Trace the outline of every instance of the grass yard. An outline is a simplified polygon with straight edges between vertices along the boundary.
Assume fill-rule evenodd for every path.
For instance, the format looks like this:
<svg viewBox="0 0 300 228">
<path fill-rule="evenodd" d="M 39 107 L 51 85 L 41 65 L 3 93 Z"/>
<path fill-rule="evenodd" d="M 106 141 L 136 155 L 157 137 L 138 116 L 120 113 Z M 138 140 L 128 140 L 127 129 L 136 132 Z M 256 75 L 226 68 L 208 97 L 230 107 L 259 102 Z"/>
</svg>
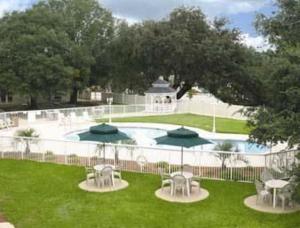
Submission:
<svg viewBox="0 0 300 228">
<path fill-rule="evenodd" d="M 170 227 L 174 228 L 185 227 L 215 227 L 272 228 L 293 228 L 300 227 L 300 213 L 285 215 L 275 215 L 256 212 L 244 206 L 243 201 L 245 197 L 256 193 L 253 184 L 206 180 L 202 181 L 202 187 L 207 189 L 210 193 L 209 199 L 193 204 L 176 204 L 162 201 L 154 196 L 154 191 L 160 187 L 160 180 L 159 176 L 144 174 L 124 173 L 124 177 L 130 184 L 128 188 L 119 192 L 103 193 L 88 193 L 78 189 L 78 183 L 85 179 L 85 173 L 83 168 L 60 165 L 38 163 L 27 161 L 0 160 L 0 211 L 7 219 L 18 227 L 27 228 L 70 227 L 119 227 L 130 228 L 141 227 L 148 228 Z"/>
<path fill-rule="evenodd" d="M 171 115 L 151 116 L 140 117 L 118 118 L 113 118 L 113 122 L 138 122 L 157 123 L 174 124 L 188 126 L 203 129 L 208 131 L 212 131 L 213 125 L 213 117 L 208 116 L 204 116 L 193 114 L 175 114 Z M 250 130 L 245 121 L 226 118 L 221 118 L 217 117 L 216 120 L 216 131 L 219 133 L 247 134 L 249 134 Z M 107 121 L 107 119 L 101 119 L 97 122 Z"/>
</svg>

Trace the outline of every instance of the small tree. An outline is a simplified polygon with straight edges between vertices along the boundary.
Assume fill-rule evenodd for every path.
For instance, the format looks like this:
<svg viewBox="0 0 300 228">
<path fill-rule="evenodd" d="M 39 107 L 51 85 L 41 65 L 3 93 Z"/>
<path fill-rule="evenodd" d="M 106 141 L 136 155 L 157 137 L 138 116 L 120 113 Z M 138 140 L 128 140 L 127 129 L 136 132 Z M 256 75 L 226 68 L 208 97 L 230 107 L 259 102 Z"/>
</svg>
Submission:
<svg viewBox="0 0 300 228">
<path fill-rule="evenodd" d="M 219 143 L 215 146 L 214 150 L 218 151 L 231 152 L 233 148 L 233 144 L 232 143 L 228 141 L 224 141 L 223 143 Z M 231 157 L 231 153 L 222 153 L 220 152 L 215 155 L 215 156 L 221 160 L 222 165 L 222 169 L 224 169 L 226 168 L 226 164 L 225 164 L 228 158 L 229 159 Z"/>
<path fill-rule="evenodd" d="M 30 128 L 26 129 L 18 130 L 15 135 L 15 136 L 20 137 L 25 137 L 29 139 L 25 139 L 26 146 L 25 149 L 25 153 L 28 154 L 30 153 L 30 143 L 31 139 L 29 138 L 38 138 L 39 136 L 36 132 L 36 130 L 32 128 Z"/>
<path fill-rule="evenodd" d="M 297 176 L 296 184 L 297 183 L 296 191 L 294 196 L 296 201 L 300 202 L 300 162 L 297 167 L 295 169 L 293 173 L 295 173 L 293 174 Z M 298 160 L 299 162 L 300 160 L 300 154 L 299 152 L 296 156 L 296 157 Z"/>
<path fill-rule="evenodd" d="M 190 101 L 197 93 L 198 95 L 198 92 L 192 88 L 189 90 L 188 89 L 187 95 Z"/>
</svg>

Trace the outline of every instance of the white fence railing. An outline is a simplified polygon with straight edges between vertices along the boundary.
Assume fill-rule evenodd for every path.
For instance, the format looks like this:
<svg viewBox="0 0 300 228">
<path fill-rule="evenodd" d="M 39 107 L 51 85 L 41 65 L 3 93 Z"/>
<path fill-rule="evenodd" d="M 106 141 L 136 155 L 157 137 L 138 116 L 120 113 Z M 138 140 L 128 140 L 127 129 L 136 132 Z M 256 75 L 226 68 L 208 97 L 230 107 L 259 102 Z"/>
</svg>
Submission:
<svg viewBox="0 0 300 228">
<path fill-rule="evenodd" d="M 37 138 L 13 137 L 0 136 L 0 159 L 27 159 L 42 162 L 49 162 L 73 165 L 92 166 L 105 160 L 106 163 L 117 164 L 121 166 L 123 170 L 137 172 L 158 173 L 158 168 L 164 168 L 171 172 L 180 169 L 180 150 L 176 150 L 153 147 L 143 147 L 135 145 L 107 144 L 104 149 L 104 145 L 99 143 L 87 142 L 43 139 Z M 296 152 L 284 152 L 273 154 L 249 154 L 232 152 L 188 150 L 184 152 L 184 164 L 190 164 L 193 168 L 194 174 L 205 178 L 218 179 L 225 179 L 250 182 L 258 178 L 263 169 L 269 168 L 275 172 L 278 177 L 284 177 L 287 173 L 288 167 L 292 165 L 291 161 L 282 162 L 282 158 L 288 158 L 295 159 Z M 272 158 L 276 158 L 277 164 Z"/>
<path fill-rule="evenodd" d="M 42 121 L 59 121 L 63 123 L 75 123 L 92 120 L 100 118 L 117 117 L 139 116 L 152 115 L 158 115 L 162 113 L 155 112 L 157 113 L 148 112 L 149 108 L 145 105 L 100 105 L 102 106 L 84 107 L 73 108 L 59 109 L 39 110 L 29 111 L 24 111 L 6 112 L 0 113 L 0 129 L 8 127 L 17 126 L 26 126 L 41 122 Z"/>
<path fill-rule="evenodd" d="M 245 108 L 245 106 L 234 105 L 230 105 L 226 103 L 224 103 L 217 99 L 213 96 L 209 94 L 201 94 L 203 95 L 198 95 L 192 98 L 191 100 L 185 99 L 178 100 L 176 106 L 176 112 L 181 113 L 192 113 L 201 115 L 214 116 L 228 118 L 239 119 L 244 120 L 247 118 L 239 111 Z M 141 95 L 134 95 L 122 93 L 113 93 L 113 97 L 115 102 L 122 104 L 131 105 L 146 104 L 145 96 Z"/>
</svg>

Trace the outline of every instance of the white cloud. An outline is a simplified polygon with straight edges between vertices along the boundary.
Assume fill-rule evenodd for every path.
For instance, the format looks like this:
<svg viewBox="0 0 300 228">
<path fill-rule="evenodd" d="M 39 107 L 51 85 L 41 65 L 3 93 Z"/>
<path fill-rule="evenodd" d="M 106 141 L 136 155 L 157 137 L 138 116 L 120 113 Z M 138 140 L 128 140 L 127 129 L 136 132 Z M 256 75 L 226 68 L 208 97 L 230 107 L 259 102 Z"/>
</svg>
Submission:
<svg viewBox="0 0 300 228">
<path fill-rule="evenodd" d="M 248 47 L 252 47 L 258 51 L 262 52 L 272 49 L 270 50 L 274 50 L 274 46 L 273 46 L 269 43 L 267 39 L 262 36 L 250 36 L 249 34 L 245 33 L 241 35 L 241 43 L 245 44 Z"/>
<path fill-rule="evenodd" d="M 184 6 L 193 6 L 200 7 L 203 11 L 208 17 L 213 17 L 222 15 L 226 16 L 234 14 L 252 12 L 257 11 L 274 1 L 272 0 L 99 0 L 104 6 L 110 9 L 113 13 L 126 18 L 130 18 L 135 20 L 152 19 L 159 19 L 167 16 L 169 12 L 173 9 L 177 7 Z"/>
<path fill-rule="evenodd" d="M 35 2 L 38 0 L 0 0 L 0 17 L 2 17 L 6 12 L 10 12 L 16 10 L 23 10 L 27 8 Z"/>
</svg>

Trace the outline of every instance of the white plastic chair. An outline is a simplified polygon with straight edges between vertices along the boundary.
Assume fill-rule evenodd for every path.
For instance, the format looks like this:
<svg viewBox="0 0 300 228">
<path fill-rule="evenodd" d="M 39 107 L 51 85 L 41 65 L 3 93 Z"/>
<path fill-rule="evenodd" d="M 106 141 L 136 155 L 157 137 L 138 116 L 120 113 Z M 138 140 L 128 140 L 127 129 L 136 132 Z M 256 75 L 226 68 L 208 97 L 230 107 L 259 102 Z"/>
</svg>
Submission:
<svg viewBox="0 0 300 228">
<path fill-rule="evenodd" d="M 263 183 L 258 180 L 255 180 L 255 184 L 257 193 L 256 204 L 260 203 L 258 202 L 263 202 L 263 203 L 267 201 L 268 202 L 270 202 L 270 200 L 272 197 L 271 193 L 268 191 L 264 189 Z"/>
<path fill-rule="evenodd" d="M 120 166 L 116 166 L 114 170 L 113 169 L 113 173 L 114 177 L 118 178 L 119 182 L 123 181 L 122 180 L 121 167 Z"/>
<path fill-rule="evenodd" d="M 187 186 L 187 182 L 186 178 L 182 175 L 178 174 L 178 175 L 173 176 L 172 180 L 173 182 L 173 189 L 172 194 L 173 196 L 177 194 L 176 193 L 179 189 L 182 193 L 182 196 L 184 196 L 186 191 L 188 194 Z"/>
<path fill-rule="evenodd" d="M 88 186 L 89 180 L 94 180 L 94 181 L 96 185 L 96 179 L 95 170 L 93 168 L 89 167 L 85 167 L 86 175 L 86 183 Z"/>
<path fill-rule="evenodd" d="M 107 185 L 111 187 L 111 186 L 115 185 L 113 183 L 113 178 L 112 173 L 113 175 L 113 171 L 112 167 L 108 166 L 107 166 L 103 168 L 97 178 L 98 183 L 98 187 Z"/>
<path fill-rule="evenodd" d="M 199 191 L 200 193 L 201 187 L 200 181 L 201 181 L 200 177 L 194 176 L 192 179 L 191 184 L 190 182 L 191 191 L 191 193 L 193 188 L 197 188 Z"/>
<path fill-rule="evenodd" d="M 162 191 L 164 191 L 164 187 L 166 186 L 170 186 L 171 192 L 172 195 L 173 189 L 173 181 L 170 175 L 164 172 L 164 169 L 160 168 L 159 168 L 159 172 L 161 179 L 161 187 Z"/>
<path fill-rule="evenodd" d="M 283 211 L 285 208 L 286 202 L 288 202 L 293 206 L 294 206 L 294 202 L 292 198 L 295 190 L 293 185 L 292 184 L 288 184 L 285 186 L 281 189 L 280 188 L 278 195 L 277 193 L 277 198 L 278 198 L 280 202 L 281 200 L 281 204 Z"/>
</svg>

